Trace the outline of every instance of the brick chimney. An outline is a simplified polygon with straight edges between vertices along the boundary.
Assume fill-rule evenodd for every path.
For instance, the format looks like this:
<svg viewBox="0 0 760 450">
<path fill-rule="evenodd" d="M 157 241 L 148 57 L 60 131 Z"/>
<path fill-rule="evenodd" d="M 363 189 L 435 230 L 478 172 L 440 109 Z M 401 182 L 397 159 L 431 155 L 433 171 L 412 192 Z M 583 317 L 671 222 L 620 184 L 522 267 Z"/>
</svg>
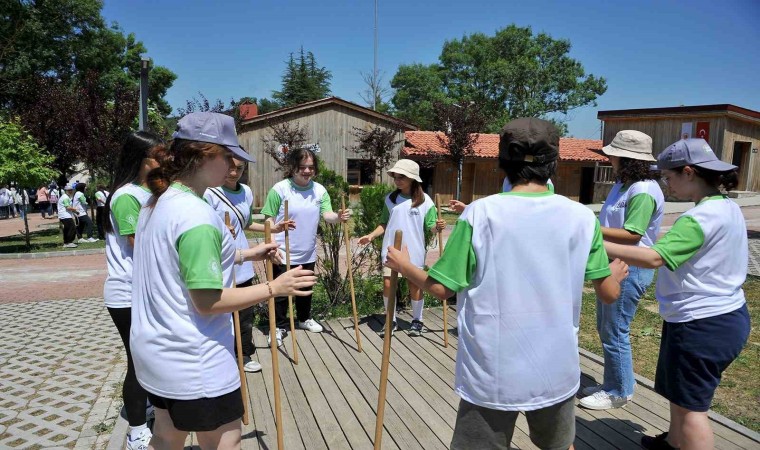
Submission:
<svg viewBox="0 0 760 450">
<path fill-rule="evenodd" d="M 258 114 L 258 106 L 254 103 L 247 103 L 239 106 L 240 112 L 240 116 L 242 120 L 249 120 L 256 117 Z"/>
</svg>

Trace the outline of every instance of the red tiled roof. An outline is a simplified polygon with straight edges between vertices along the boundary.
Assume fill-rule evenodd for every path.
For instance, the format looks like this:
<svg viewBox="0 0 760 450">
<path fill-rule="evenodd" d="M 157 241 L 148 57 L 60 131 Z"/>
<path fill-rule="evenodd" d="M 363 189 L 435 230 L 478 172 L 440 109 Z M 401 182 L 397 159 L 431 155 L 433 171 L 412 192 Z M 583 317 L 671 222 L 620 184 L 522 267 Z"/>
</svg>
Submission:
<svg viewBox="0 0 760 450">
<path fill-rule="evenodd" d="M 423 158 L 430 155 L 446 155 L 446 151 L 440 144 L 437 136 L 445 137 L 442 132 L 422 131 L 408 131 L 404 134 L 406 140 L 402 155 L 408 157 L 416 157 Z M 595 161 L 604 162 L 609 161 L 605 156 L 596 152 L 602 149 L 602 140 L 593 140 L 569 138 L 560 138 L 560 160 L 569 161 Z M 479 134 L 475 147 L 474 157 L 485 158 L 498 158 L 499 134 Z"/>
</svg>

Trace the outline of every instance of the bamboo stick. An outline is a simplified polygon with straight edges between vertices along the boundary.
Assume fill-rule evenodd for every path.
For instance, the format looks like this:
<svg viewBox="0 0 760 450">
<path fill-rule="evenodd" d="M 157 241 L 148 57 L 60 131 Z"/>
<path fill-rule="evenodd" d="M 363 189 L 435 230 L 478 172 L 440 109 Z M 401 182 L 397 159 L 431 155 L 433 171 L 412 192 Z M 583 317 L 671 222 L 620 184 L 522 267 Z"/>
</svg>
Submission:
<svg viewBox="0 0 760 450">
<path fill-rule="evenodd" d="M 344 236 L 346 251 L 346 259 L 351 299 L 354 319 L 357 348 L 358 352 L 362 352 L 359 324 L 356 304 L 354 283 L 352 271 L 351 250 L 349 230 L 348 223 L 344 221 L 343 226 Z M 341 207 L 342 211 L 345 211 L 345 195 L 341 195 Z"/>
<path fill-rule="evenodd" d="M 381 376 L 379 390 L 374 445 L 374 450 L 379 450 L 381 446 L 385 405 L 388 376 L 388 371 L 391 348 L 391 338 L 396 301 L 396 293 L 398 282 L 398 273 L 395 271 L 391 271 L 390 280 L 390 290 L 388 296 L 388 302 L 386 310 L 385 332 L 383 346 L 383 352 L 381 368 Z M 394 248 L 400 250 L 402 241 L 402 230 L 395 231 Z"/>
<path fill-rule="evenodd" d="M 241 393 L 244 409 L 242 420 L 244 425 L 249 425 L 249 402 L 247 386 L 247 379 L 244 372 L 241 336 L 241 329 L 239 315 L 239 311 L 233 311 L 233 317 L 237 362 L 241 384 Z M 228 210 L 225 213 L 225 224 L 229 230 L 230 222 L 230 216 Z M 233 261 L 232 275 L 233 279 L 233 288 L 236 288 L 236 275 Z M 233 240 L 236 237 L 234 231 L 230 230 L 233 236 Z"/>
<path fill-rule="evenodd" d="M 444 298 L 443 303 L 443 329 L 444 347 L 448 347 L 448 300 Z M 435 201 L 437 210 L 438 220 L 442 220 L 442 214 L 441 210 L 442 208 L 440 200 L 440 194 L 435 194 Z M 438 231 L 439 251 L 439 257 L 443 255 L 444 249 L 444 244 L 442 236 L 442 231 Z"/>
<path fill-rule="evenodd" d="M 293 360 L 294 364 L 298 365 L 298 353 L 297 340 L 295 331 L 294 304 L 293 296 L 288 296 L 288 302 L 290 318 L 290 324 L 293 354 Z M 286 263 L 286 270 L 291 270 L 290 256 L 289 229 L 286 225 L 285 232 L 285 241 Z M 289 213 L 288 200 L 284 200 L 284 220 L 289 221 Z"/>
<path fill-rule="evenodd" d="M 273 384 L 275 404 L 275 415 L 277 439 L 278 450 L 283 450 L 284 446 L 282 424 L 279 367 L 276 332 L 275 305 L 275 300 L 272 295 L 268 301 L 270 337 L 270 349 L 272 357 L 273 380 Z M 270 221 L 265 221 L 265 242 L 269 243 L 272 242 L 271 225 Z M 267 259 L 266 265 L 267 279 L 269 283 L 273 280 L 273 269 L 271 259 Z"/>
</svg>

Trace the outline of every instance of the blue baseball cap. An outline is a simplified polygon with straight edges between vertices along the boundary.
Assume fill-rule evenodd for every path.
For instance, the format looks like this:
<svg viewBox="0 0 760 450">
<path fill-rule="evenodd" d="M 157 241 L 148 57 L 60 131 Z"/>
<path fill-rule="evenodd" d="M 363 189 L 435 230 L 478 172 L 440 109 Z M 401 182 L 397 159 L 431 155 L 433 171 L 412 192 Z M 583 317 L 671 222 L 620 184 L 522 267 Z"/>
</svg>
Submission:
<svg viewBox="0 0 760 450">
<path fill-rule="evenodd" d="M 697 137 L 678 141 L 667 147 L 658 157 L 657 167 L 659 170 L 668 169 L 692 165 L 714 171 L 723 172 L 737 169 L 737 166 L 722 161 L 718 158 L 705 140 Z"/>
<path fill-rule="evenodd" d="M 195 112 L 186 115 L 179 120 L 176 130 L 172 136 L 176 139 L 182 139 L 217 144 L 225 147 L 231 151 L 237 158 L 250 162 L 255 162 L 255 159 L 243 148 L 239 144 L 234 122 L 233 118 L 223 114 L 211 112 Z"/>
</svg>

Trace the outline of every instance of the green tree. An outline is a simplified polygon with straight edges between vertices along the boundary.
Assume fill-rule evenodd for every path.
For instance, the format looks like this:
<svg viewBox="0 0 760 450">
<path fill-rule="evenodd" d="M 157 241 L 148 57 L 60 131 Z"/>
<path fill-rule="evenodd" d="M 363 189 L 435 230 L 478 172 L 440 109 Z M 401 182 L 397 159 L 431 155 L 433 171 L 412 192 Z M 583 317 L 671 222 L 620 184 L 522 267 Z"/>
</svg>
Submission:
<svg viewBox="0 0 760 450">
<path fill-rule="evenodd" d="M 330 86 L 331 72 L 325 68 L 318 65 L 312 52 L 306 52 L 301 48 L 297 59 L 291 52 L 282 81 L 282 89 L 278 91 L 273 91 L 272 98 L 283 107 L 291 106 L 314 100 L 321 99 L 330 96 Z"/>
<path fill-rule="evenodd" d="M 55 158 L 43 150 L 34 139 L 20 124 L 17 118 L 9 120 L 0 120 L 0 183 L 16 182 L 20 188 L 37 187 L 42 184 L 46 184 L 59 174 L 52 167 Z M 24 218 L 27 252 L 31 248 L 30 243 L 28 221 L 28 214 L 24 214 Z M 27 208 L 25 202 L 22 207 Z"/>
<path fill-rule="evenodd" d="M 508 120 L 519 117 L 544 117 L 557 113 L 565 114 L 572 109 L 587 105 L 596 105 L 595 100 L 606 91 L 606 79 L 586 73 L 580 62 L 568 56 L 572 44 L 566 39 L 554 39 L 546 33 L 533 34 L 531 28 L 511 25 L 500 30 L 493 36 L 478 33 L 445 42 L 438 63 L 427 66 L 417 64 L 401 66 L 390 84 L 396 91 L 393 102 L 399 116 L 424 128 L 434 124 L 432 104 L 437 100 L 461 104 L 474 101 L 487 120 L 484 131 L 497 131 Z"/>
</svg>

